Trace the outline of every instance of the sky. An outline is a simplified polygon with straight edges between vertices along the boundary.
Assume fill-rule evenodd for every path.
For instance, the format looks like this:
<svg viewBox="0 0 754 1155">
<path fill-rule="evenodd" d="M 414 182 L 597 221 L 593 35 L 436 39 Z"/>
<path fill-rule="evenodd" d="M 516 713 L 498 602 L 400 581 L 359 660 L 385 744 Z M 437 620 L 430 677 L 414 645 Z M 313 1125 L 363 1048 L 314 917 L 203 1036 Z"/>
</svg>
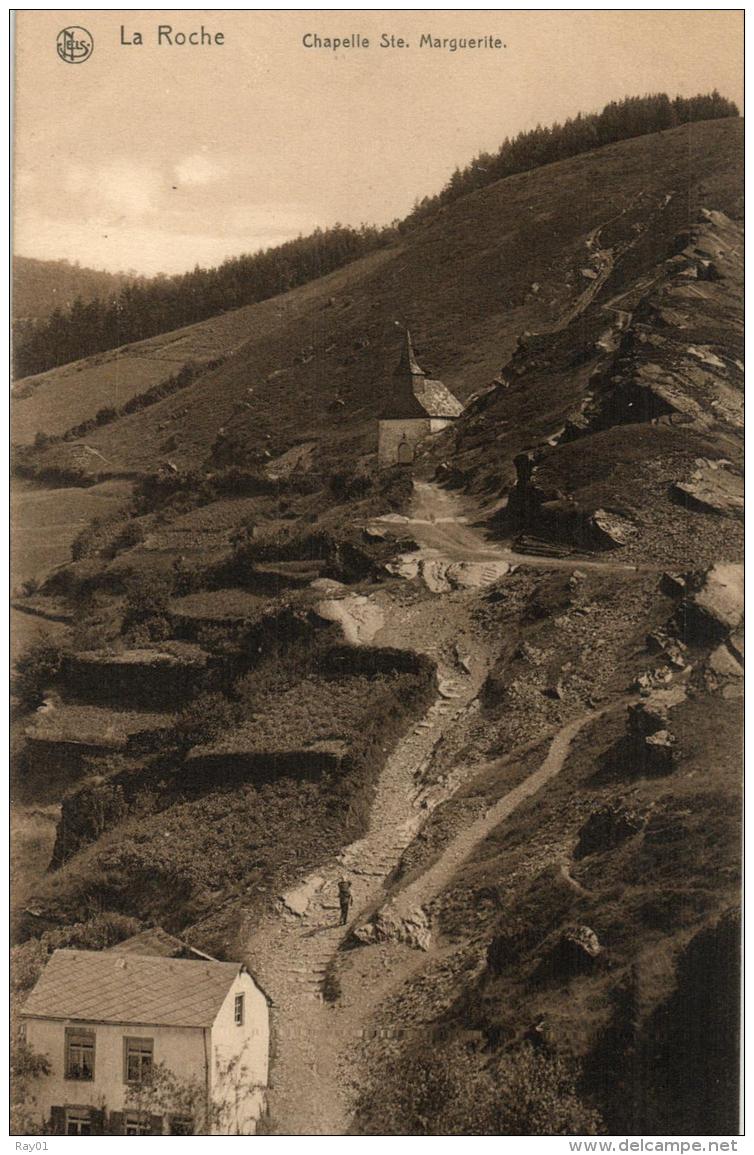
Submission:
<svg viewBox="0 0 754 1155">
<path fill-rule="evenodd" d="M 170 274 L 250 252 L 332 224 L 386 223 L 409 212 L 416 199 L 439 191 L 453 171 L 481 151 L 494 151 L 507 135 L 582 112 L 598 111 L 609 100 L 652 91 L 688 95 L 716 88 L 743 107 L 743 17 L 741 11 L 381 11 L 265 12 L 96 9 L 20 12 L 15 29 L 14 229 L 16 254 L 46 259 L 63 258 L 96 268 Z M 73 65 L 58 58 L 55 41 L 62 27 L 86 27 L 95 45 L 89 60 Z M 505 48 L 456 50 L 418 47 L 422 33 L 439 38 L 497 36 Z M 222 45 L 157 44 L 160 23 L 186 33 L 202 28 L 224 36 Z M 305 48 L 305 35 L 370 38 L 370 48 Z M 403 38 L 409 47 L 378 47 L 381 34 Z"/>
</svg>

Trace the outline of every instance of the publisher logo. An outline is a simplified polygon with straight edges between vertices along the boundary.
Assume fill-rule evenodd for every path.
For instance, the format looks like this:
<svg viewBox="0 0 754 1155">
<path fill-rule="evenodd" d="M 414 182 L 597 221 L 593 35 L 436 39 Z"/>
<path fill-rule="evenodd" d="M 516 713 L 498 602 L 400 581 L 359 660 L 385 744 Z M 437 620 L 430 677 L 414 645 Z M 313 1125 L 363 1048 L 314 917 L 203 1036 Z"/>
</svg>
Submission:
<svg viewBox="0 0 754 1155">
<path fill-rule="evenodd" d="M 75 64 L 82 63 L 91 57 L 94 47 L 92 35 L 83 27 L 72 26 L 63 29 L 58 34 L 56 43 L 58 56 L 66 63 Z"/>
</svg>

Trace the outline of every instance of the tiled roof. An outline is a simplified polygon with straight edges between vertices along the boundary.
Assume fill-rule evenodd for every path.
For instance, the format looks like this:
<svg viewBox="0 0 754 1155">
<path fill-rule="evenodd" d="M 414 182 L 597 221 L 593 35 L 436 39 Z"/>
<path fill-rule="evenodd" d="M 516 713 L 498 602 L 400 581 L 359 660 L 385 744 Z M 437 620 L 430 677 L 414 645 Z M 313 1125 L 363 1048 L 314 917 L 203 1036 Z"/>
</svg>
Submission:
<svg viewBox="0 0 754 1155">
<path fill-rule="evenodd" d="M 177 959 L 110 952 L 63 950 L 55 951 L 26 1002 L 22 1013 L 29 1016 L 83 1020 L 93 1022 L 198 1027 L 211 1027 L 231 985 L 241 969 L 239 963 Z"/>
<path fill-rule="evenodd" d="M 216 961 L 204 953 L 193 948 L 188 944 L 164 931 L 161 927 L 153 927 L 122 941 L 109 949 L 113 952 L 157 956 L 171 958 L 199 958 L 209 961 Z"/>
<path fill-rule="evenodd" d="M 420 405 L 430 417 L 457 417 L 462 413 L 464 406 L 448 389 L 441 381 L 425 378 L 421 386 L 416 385 L 414 391 Z"/>
</svg>

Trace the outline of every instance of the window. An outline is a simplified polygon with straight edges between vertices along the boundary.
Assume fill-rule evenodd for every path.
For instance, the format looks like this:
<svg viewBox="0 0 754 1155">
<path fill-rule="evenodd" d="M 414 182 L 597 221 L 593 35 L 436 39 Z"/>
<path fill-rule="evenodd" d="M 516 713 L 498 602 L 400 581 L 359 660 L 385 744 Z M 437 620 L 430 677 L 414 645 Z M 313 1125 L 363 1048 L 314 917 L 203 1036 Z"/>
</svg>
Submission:
<svg viewBox="0 0 754 1155">
<path fill-rule="evenodd" d="M 179 1136 L 184 1135 L 194 1135 L 194 1125 L 193 1118 L 189 1116 L 171 1116 L 170 1121 L 170 1126 L 169 1130 L 171 1135 Z"/>
<path fill-rule="evenodd" d="M 86 1030 L 67 1028 L 65 1034 L 65 1079 L 85 1080 L 89 1081 L 94 1079 L 95 1059 L 95 1032 L 91 1030 Z"/>
<path fill-rule="evenodd" d="M 244 1021 L 244 994 L 239 994 L 235 996 L 234 1013 L 234 1020 L 236 1025 L 243 1025 Z"/>
<path fill-rule="evenodd" d="M 148 1135 L 152 1134 L 152 1129 L 149 1115 L 144 1113 L 134 1111 L 125 1113 L 123 1127 L 125 1135 Z"/>
<path fill-rule="evenodd" d="M 152 1069 L 153 1057 L 153 1038 L 143 1038 L 125 1037 L 124 1042 L 124 1081 L 130 1083 L 140 1083 L 149 1075 Z"/>
<path fill-rule="evenodd" d="M 88 1108 L 66 1108 L 65 1115 L 65 1135 L 92 1135 L 92 1126 L 91 1113 Z"/>
</svg>

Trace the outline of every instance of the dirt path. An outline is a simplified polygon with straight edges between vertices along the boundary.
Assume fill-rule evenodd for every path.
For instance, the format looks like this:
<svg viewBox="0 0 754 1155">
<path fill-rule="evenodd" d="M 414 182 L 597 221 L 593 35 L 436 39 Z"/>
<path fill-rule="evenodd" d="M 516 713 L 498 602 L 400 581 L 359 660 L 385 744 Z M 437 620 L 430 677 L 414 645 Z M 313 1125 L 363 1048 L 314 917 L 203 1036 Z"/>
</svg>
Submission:
<svg viewBox="0 0 754 1155">
<path fill-rule="evenodd" d="M 430 708 L 389 754 L 378 782 L 367 834 L 281 896 L 277 908 L 249 936 L 246 958 L 273 1000 L 273 1043 L 269 1105 L 275 1131 L 287 1134 L 346 1134 L 350 1115 L 350 1073 L 343 1057 L 353 1053 L 354 1040 L 369 1023 L 381 999 L 422 964 L 422 953 L 406 948 L 398 973 L 373 973 L 374 956 L 364 956 L 363 980 L 356 981 L 353 967 L 349 968 L 348 989 L 332 1004 L 323 999 L 329 967 L 350 929 L 339 925 L 337 881 L 346 876 L 353 885 L 352 925 L 385 899 L 384 884 L 431 810 L 457 787 L 458 781 L 428 792 L 422 788 L 422 773 L 443 735 L 456 725 L 475 699 L 487 670 L 478 654 L 470 661 L 457 661 L 459 631 L 476 596 L 469 589 L 457 588 L 407 609 L 385 591 L 367 598 L 348 596 L 330 601 L 334 616 L 352 642 L 411 647 L 431 655 L 438 664 L 438 693 Z M 410 526 L 425 556 L 477 568 L 472 587 L 497 579 L 501 560 L 556 568 L 557 560 L 516 555 L 486 541 L 479 530 L 471 525 L 458 497 L 436 485 L 417 481 Z M 595 713 L 569 723 L 554 739 L 543 766 L 451 844 L 437 864 L 405 892 L 406 902 L 420 902 L 435 894 L 474 845 L 560 769 L 573 736 Z M 614 563 L 592 563 L 602 569 L 623 569 Z M 574 560 L 561 563 L 573 569 Z"/>
<path fill-rule="evenodd" d="M 586 558 L 580 555 L 569 557 L 555 557 L 518 552 L 508 547 L 486 539 L 480 529 L 471 524 L 472 512 L 461 496 L 430 481 L 416 479 L 414 483 L 414 500 L 411 515 L 404 518 L 392 514 L 375 522 L 404 527 L 419 544 L 419 551 L 404 556 L 407 563 L 419 566 L 424 562 L 486 563 L 488 567 L 487 579 L 494 581 L 502 574 L 496 569 L 496 563 L 537 568 L 591 570 L 616 573 L 657 572 L 664 567 L 631 565 L 619 561 Z M 479 585 L 487 584 L 486 580 L 475 583 Z"/>
<path fill-rule="evenodd" d="M 337 882 L 343 876 L 352 882 L 354 917 L 380 899 L 385 878 L 390 874 L 430 810 L 421 806 L 419 775 L 441 736 L 457 720 L 478 691 L 479 679 L 440 665 L 439 675 L 443 691 L 390 755 L 380 777 L 366 837 L 348 846 L 336 861 L 328 862 L 281 898 L 279 911 L 269 916 L 250 938 L 247 955 L 251 966 L 273 1000 L 274 1047 L 269 1105 L 276 1130 L 289 1134 L 344 1134 L 349 1112 L 346 1089 L 338 1073 L 340 1057 L 349 1050 L 360 1025 L 368 1021 L 379 996 L 378 989 L 365 989 L 348 1006 L 323 1003 L 323 984 L 327 967 L 349 930 L 339 925 Z"/>
<path fill-rule="evenodd" d="M 481 817 L 461 831 L 447 846 L 437 861 L 399 893 L 389 904 L 390 911 L 400 918 L 405 917 L 409 912 L 430 902 L 452 879 L 462 864 L 479 844 L 486 838 L 527 799 L 535 794 L 562 769 L 575 736 L 586 725 L 616 706 L 612 705 L 583 715 L 566 724 L 555 736 L 541 765 L 521 783 L 505 795 Z"/>
</svg>

